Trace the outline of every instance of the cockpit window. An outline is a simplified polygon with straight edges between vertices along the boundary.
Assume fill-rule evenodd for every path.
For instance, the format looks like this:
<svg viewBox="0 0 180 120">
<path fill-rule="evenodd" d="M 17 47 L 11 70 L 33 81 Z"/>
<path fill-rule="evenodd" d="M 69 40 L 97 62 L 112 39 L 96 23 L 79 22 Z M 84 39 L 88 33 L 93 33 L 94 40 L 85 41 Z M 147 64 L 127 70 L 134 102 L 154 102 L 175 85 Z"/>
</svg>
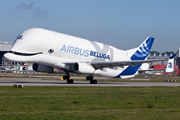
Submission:
<svg viewBox="0 0 180 120">
<path fill-rule="evenodd" d="M 18 35 L 18 36 L 15 40 L 11 48 L 12 48 L 18 39 L 23 39 L 23 36 L 22 35 Z"/>
<path fill-rule="evenodd" d="M 23 37 L 24 36 L 20 35 L 16 38 L 19 39 L 23 39 Z"/>
</svg>

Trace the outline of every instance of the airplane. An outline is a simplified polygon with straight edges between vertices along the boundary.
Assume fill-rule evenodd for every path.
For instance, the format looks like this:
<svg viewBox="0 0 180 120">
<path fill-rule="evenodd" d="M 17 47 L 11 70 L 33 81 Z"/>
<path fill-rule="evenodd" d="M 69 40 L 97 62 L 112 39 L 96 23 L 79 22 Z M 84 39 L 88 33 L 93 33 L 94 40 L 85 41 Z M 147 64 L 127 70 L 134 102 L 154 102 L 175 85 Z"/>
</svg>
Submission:
<svg viewBox="0 0 180 120">
<path fill-rule="evenodd" d="M 67 80 L 67 83 L 72 83 L 75 81 L 70 78 L 70 72 L 85 74 L 89 74 L 88 75 L 85 80 L 89 80 L 91 84 L 96 84 L 97 80 L 94 79 L 93 75 L 97 75 L 102 76 L 116 78 L 125 78 L 134 77 L 139 67 L 144 63 L 166 60 L 170 58 L 162 59 L 147 60 L 148 55 L 154 41 L 154 37 L 147 37 L 143 43 L 138 47 L 128 50 L 122 50 L 109 45 L 94 41 L 90 41 L 86 39 L 68 35 L 54 31 L 48 30 L 41 28 L 30 28 L 19 34 L 15 40 L 9 52 L 3 56 L 10 61 L 17 62 L 29 63 L 33 63 L 33 70 L 37 72 L 43 72 L 52 73 L 54 68 L 60 69 L 65 71 L 66 75 L 64 75 L 62 79 Z"/>
<path fill-rule="evenodd" d="M 169 73 L 169 72 L 173 72 L 174 70 L 174 59 L 176 55 L 175 53 L 174 55 L 170 56 L 168 60 L 167 65 L 165 68 L 166 69 L 157 69 L 155 70 L 151 68 L 150 70 L 149 67 L 149 63 L 143 63 L 139 69 L 138 72 L 142 73 L 143 72 L 150 72 L 163 71 Z"/>
<path fill-rule="evenodd" d="M 174 70 L 174 58 L 170 59 L 169 58 L 166 69 L 165 71 L 168 72 L 173 72 Z"/>
</svg>

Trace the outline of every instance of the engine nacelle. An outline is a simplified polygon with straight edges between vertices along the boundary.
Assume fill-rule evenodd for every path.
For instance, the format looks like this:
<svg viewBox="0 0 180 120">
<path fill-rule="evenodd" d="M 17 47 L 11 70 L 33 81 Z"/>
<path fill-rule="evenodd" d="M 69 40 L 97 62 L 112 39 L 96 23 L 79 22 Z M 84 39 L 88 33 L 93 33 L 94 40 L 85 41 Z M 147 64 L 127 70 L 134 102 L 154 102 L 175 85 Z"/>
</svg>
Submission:
<svg viewBox="0 0 180 120">
<path fill-rule="evenodd" d="M 89 74 L 93 74 L 95 70 L 90 64 L 86 63 L 75 63 L 73 66 L 73 70 L 76 72 Z"/>
<path fill-rule="evenodd" d="M 33 70 L 37 72 L 42 72 L 49 73 L 53 73 L 54 72 L 54 68 L 50 66 L 40 64 L 34 63 L 33 66 Z"/>
</svg>

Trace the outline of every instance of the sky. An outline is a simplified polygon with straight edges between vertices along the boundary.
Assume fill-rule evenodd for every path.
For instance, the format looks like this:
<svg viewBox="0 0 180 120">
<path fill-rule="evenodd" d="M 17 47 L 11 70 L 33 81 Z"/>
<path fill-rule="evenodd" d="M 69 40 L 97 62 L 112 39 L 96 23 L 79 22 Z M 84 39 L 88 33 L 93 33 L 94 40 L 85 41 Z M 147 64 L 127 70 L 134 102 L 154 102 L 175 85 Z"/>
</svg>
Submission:
<svg viewBox="0 0 180 120">
<path fill-rule="evenodd" d="M 137 47 L 149 36 L 154 37 L 155 39 L 151 51 L 155 51 L 162 52 L 171 51 L 175 52 L 179 49 L 180 45 L 180 0 L 2 0 L 0 6 L 0 41 L 4 41 L 13 43 L 16 37 L 22 32 L 27 29 L 36 27 L 56 31 L 70 35 L 83 38 L 90 40 L 99 42 L 111 45 L 120 49 L 125 50 Z"/>
</svg>

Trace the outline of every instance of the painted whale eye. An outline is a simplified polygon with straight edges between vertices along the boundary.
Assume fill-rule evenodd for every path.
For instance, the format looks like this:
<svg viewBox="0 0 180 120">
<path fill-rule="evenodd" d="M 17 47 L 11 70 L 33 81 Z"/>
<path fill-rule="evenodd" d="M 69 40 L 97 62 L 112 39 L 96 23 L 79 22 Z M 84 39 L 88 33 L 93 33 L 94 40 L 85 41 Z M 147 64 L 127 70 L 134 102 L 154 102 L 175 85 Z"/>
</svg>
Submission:
<svg viewBox="0 0 180 120">
<path fill-rule="evenodd" d="M 54 49 L 50 48 L 52 49 L 49 49 L 48 51 L 50 54 L 54 52 Z"/>
</svg>

